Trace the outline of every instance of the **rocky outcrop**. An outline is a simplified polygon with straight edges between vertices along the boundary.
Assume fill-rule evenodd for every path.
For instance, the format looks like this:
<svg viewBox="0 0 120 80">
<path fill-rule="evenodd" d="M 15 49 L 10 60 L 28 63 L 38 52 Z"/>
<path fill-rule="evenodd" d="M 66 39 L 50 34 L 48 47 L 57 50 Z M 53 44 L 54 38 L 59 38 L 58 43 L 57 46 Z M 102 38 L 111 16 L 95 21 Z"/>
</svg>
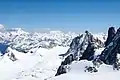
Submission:
<svg viewBox="0 0 120 80">
<path fill-rule="evenodd" d="M 94 57 L 95 49 L 101 47 L 99 46 L 100 47 L 96 46 L 99 45 L 103 46 L 102 42 L 100 40 L 96 39 L 95 39 L 93 35 L 87 31 L 85 31 L 85 35 L 83 34 L 78 36 L 73 39 L 70 45 L 70 47 L 66 53 L 64 54 L 59 55 L 65 57 L 66 57 L 59 67 L 55 76 L 57 76 L 61 74 L 63 74 L 67 72 L 67 70 L 66 66 L 71 64 L 73 61 L 77 60 L 77 61 L 81 60 L 85 60 L 83 59 L 88 60 L 89 60 L 89 61 L 94 59 Z"/>
<path fill-rule="evenodd" d="M 13 49 L 11 47 L 7 47 L 9 48 L 6 50 L 5 56 L 7 56 L 11 61 L 16 62 L 14 61 L 18 60 L 15 54 L 14 52 L 13 54 Z"/>
<path fill-rule="evenodd" d="M 99 71 L 95 68 L 97 67 L 98 69 L 100 65 L 104 63 L 108 65 L 113 65 L 113 70 L 119 70 L 120 68 L 120 63 L 118 58 L 117 55 L 120 54 L 120 28 L 119 28 L 116 33 L 114 27 L 110 27 L 108 31 L 108 37 L 105 43 L 105 47 L 103 51 L 102 50 L 101 54 L 97 55 L 96 57 L 94 56 L 95 50 L 96 49 L 99 47 L 95 45 L 100 44 L 100 42 L 98 44 L 98 39 L 97 41 L 87 30 L 85 33 L 85 35 L 81 35 L 74 38 L 71 44 L 69 49 L 68 50 L 65 54 L 62 54 L 63 57 L 66 57 L 58 69 L 56 76 L 62 74 L 66 73 L 67 71 L 66 66 L 72 63 L 72 61 L 79 60 L 85 60 L 92 61 L 93 63 L 93 67 L 89 66 L 88 68 L 87 66 L 85 71 L 91 72 L 95 72 Z"/>
<path fill-rule="evenodd" d="M 10 57 L 8 58 L 13 61 L 13 62 L 17 60 L 18 60 L 13 53 L 10 53 L 6 56 Z"/>
<path fill-rule="evenodd" d="M 119 28 L 116 33 L 112 40 L 111 41 L 108 46 L 106 46 L 104 50 L 102 52 L 100 56 L 100 58 L 105 64 L 112 65 L 115 63 L 116 63 L 117 59 L 117 54 L 120 53 L 120 28 Z"/>
<path fill-rule="evenodd" d="M 81 43 L 81 41 L 80 41 L 83 37 L 83 35 L 78 35 L 80 36 L 75 37 L 72 41 L 70 45 L 70 47 L 66 53 L 65 54 L 61 54 L 58 56 L 63 56 L 64 57 L 70 54 L 75 54 L 73 55 L 77 54 L 79 47 Z"/>
<path fill-rule="evenodd" d="M 82 56 L 81 58 L 80 56 L 80 60 L 85 60 L 83 59 L 89 60 L 89 61 L 94 59 L 95 47 L 93 43 L 89 43 L 87 47 Z"/>
<path fill-rule="evenodd" d="M 110 27 L 108 31 L 108 35 L 107 39 L 105 43 L 105 47 L 110 44 L 110 43 L 115 35 L 116 31 L 115 33 L 115 28 L 114 27 Z"/>
<path fill-rule="evenodd" d="M 75 60 L 79 60 L 79 58 L 86 59 L 90 59 L 87 57 L 89 57 L 93 56 L 95 51 L 93 50 L 95 49 L 100 47 L 101 46 L 98 47 L 97 45 L 101 45 L 102 48 L 104 45 L 102 42 L 103 41 L 101 41 L 97 38 L 96 40 L 93 35 L 87 31 L 85 31 L 85 34 L 82 34 L 78 36 L 73 39 L 70 45 L 70 47 L 66 53 L 65 54 L 61 54 L 59 55 L 65 57 L 71 54 L 73 54 L 74 61 Z"/>
<path fill-rule="evenodd" d="M 94 72 L 98 72 L 98 71 L 95 67 L 87 66 L 86 66 L 84 71 L 86 72 L 90 72 L 90 73 Z"/>
<path fill-rule="evenodd" d="M 71 61 L 74 61 L 73 56 L 71 53 L 70 55 L 66 57 L 64 61 L 62 61 L 61 65 L 59 67 L 55 76 L 61 75 L 62 74 L 67 73 L 67 65 L 69 65 L 73 62 Z"/>
<path fill-rule="evenodd" d="M 56 74 L 54 75 L 56 76 L 66 73 L 67 73 L 66 69 L 64 65 L 60 65 L 58 69 Z"/>
</svg>

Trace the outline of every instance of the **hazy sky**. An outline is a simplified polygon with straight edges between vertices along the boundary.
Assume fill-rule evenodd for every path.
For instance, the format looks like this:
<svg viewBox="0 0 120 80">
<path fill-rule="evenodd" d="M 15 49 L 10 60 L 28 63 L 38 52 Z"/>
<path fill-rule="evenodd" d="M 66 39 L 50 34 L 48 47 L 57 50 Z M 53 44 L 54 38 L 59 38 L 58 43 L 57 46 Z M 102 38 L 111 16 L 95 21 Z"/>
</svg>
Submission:
<svg viewBox="0 0 120 80">
<path fill-rule="evenodd" d="M 117 0 L 0 0 L 0 24 L 2 24 L 6 26 L 7 28 L 20 27 L 25 29 L 29 31 L 35 30 L 38 31 L 45 29 L 59 30 L 70 31 L 75 31 L 80 32 L 86 30 L 86 29 L 91 31 L 94 32 L 98 32 L 107 31 L 106 29 L 110 26 L 112 25 L 116 27 L 119 27 L 120 25 L 120 2 Z"/>
</svg>

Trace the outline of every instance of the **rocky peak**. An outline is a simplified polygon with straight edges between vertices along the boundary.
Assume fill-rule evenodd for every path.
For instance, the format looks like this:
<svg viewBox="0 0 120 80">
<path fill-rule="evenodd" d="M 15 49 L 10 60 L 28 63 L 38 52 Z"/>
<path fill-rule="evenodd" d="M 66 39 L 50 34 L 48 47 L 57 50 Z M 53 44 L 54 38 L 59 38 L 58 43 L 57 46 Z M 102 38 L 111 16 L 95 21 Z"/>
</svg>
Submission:
<svg viewBox="0 0 120 80">
<path fill-rule="evenodd" d="M 105 43 L 105 48 L 108 44 L 109 46 L 109 44 L 112 40 L 116 33 L 115 28 L 114 27 L 110 27 L 108 31 L 108 35 L 107 39 Z"/>
<path fill-rule="evenodd" d="M 94 55 L 95 51 L 96 48 L 100 48 L 99 47 L 95 45 L 101 45 L 102 43 L 103 42 L 98 39 L 94 38 L 94 36 L 90 33 L 87 31 L 85 31 L 85 34 L 82 34 L 78 36 L 73 39 L 70 45 L 70 47 L 66 53 L 64 54 L 59 55 L 65 57 L 65 59 L 64 59 L 59 67 L 55 76 L 57 76 L 63 74 L 67 72 L 67 70 L 66 66 L 71 64 L 73 61 L 78 60 L 76 61 L 87 59 L 85 60 L 89 60 L 89 61 L 94 59 Z M 103 44 L 102 47 L 104 47 Z"/>
</svg>

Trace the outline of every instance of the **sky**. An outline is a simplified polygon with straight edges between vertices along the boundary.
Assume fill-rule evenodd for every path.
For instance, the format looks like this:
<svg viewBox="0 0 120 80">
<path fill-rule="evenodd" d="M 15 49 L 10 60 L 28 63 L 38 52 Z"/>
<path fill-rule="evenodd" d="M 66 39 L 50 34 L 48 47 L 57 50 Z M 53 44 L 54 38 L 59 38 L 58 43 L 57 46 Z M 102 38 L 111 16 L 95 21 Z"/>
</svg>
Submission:
<svg viewBox="0 0 120 80">
<path fill-rule="evenodd" d="M 91 31 L 92 32 L 103 32 L 107 31 L 108 27 L 112 26 L 117 27 L 119 27 L 120 25 L 120 1 L 116 0 L 0 0 L 0 24 L 2 24 L 7 28 L 17 28 L 19 27 L 24 29 L 28 31 L 33 31 L 52 30 L 73 31 L 77 32 L 81 32 L 87 30 Z"/>
</svg>

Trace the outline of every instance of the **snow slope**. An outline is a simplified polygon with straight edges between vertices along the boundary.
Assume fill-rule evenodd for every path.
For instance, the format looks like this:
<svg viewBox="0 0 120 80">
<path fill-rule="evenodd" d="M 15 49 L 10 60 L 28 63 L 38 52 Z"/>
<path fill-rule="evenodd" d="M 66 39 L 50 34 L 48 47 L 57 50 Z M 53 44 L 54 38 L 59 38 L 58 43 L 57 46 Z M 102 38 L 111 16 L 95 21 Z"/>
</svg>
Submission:
<svg viewBox="0 0 120 80">
<path fill-rule="evenodd" d="M 65 53 L 68 48 L 66 47 L 56 47 L 54 48 L 49 50 L 47 49 L 42 48 L 36 49 L 36 53 L 32 53 L 31 55 L 31 53 L 25 54 L 11 49 L 12 51 L 15 55 L 18 60 L 14 62 L 11 61 L 7 55 L 7 54 L 2 57 L 1 56 L 0 65 L 1 65 L 0 68 L 0 73 L 2 76 L 1 75 L 0 80 L 35 80 L 33 79 L 44 80 L 44 79 L 52 76 L 56 73 L 56 69 L 60 64 L 61 60 L 58 56 L 59 54 L 64 53 Z"/>
<path fill-rule="evenodd" d="M 97 80 L 95 79 L 102 80 L 100 79 L 107 80 L 119 80 L 119 76 L 120 72 L 118 71 L 113 71 L 112 66 L 104 65 L 103 65 L 99 68 L 99 72 L 97 73 L 92 73 L 84 72 L 85 68 L 85 66 L 89 66 L 92 65 L 92 62 L 84 61 L 77 62 L 73 62 L 71 65 L 70 71 L 66 74 L 61 75 L 56 77 L 54 76 L 56 73 L 57 69 L 61 63 L 62 59 L 62 58 L 57 55 L 65 53 L 68 49 L 70 47 L 64 47 L 58 46 L 51 49 L 39 48 L 34 48 L 30 49 L 35 53 L 30 53 L 30 52 L 26 54 L 17 51 L 12 49 L 9 47 L 8 49 L 15 54 L 15 55 L 18 60 L 14 62 L 10 60 L 6 53 L 2 58 L 1 56 L 0 63 L 0 73 L 2 76 L 1 75 L 0 80 L 72 80 L 76 79 L 76 80 L 80 79 L 85 80 Z M 103 49 L 97 49 L 96 51 L 96 55 L 100 54 Z"/>
<path fill-rule="evenodd" d="M 72 80 L 76 79 L 76 80 L 80 79 L 87 80 L 94 80 L 98 79 L 98 80 L 108 78 L 105 80 L 111 80 L 115 79 L 116 80 L 120 80 L 116 78 L 118 78 L 120 73 L 119 71 L 114 71 L 112 70 L 112 66 L 104 65 L 103 65 L 99 68 L 99 72 L 97 73 L 92 73 L 84 72 L 85 68 L 85 66 L 89 66 L 92 65 L 92 62 L 84 61 L 76 62 L 74 61 L 71 66 L 70 71 L 66 74 L 65 74 L 55 77 L 54 76 L 56 73 L 57 69 L 59 66 L 62 60 L 62 58 L 57 55 L 62 54 L 66 52 L 69 47 L 62 47 L 58 46 L 51 49 L 43 49 L 45 48 L 34 49 L 34 52 L 36 53 L 31 53 L 25 54 L 9 48 L 15 55 L 18 60 L 14 62 L 11 61 L 7 55 L 7 54 L 3 57 L 1 58 L 0 63 L 0 73 L 2 76 L 1 75 L 0 80 Z M 104 49 L 100 49 L 96 51 L 96 55 L 100 54 L 100 52 Z M 109 77 L 106 77 L 107 76 Z"/>
<path fill-rule="evenodd" d="M 116 71 L 112 70 L 112 67 L 107 65 L 103 65 L 99 68 L 99 72 L 95 73 L 92 73 L 84 72 L 85 68 L 85 66 L 89 65 L 87 66 L 92 65 L 92 63 L 87 61 L 81 61 L 79 62 L 73 62 L 72 66 L 71 64 L 71 68 L 70 72 L 69 72 L 66 74 L 61 75 L 51 79 L 49 80 L 80 80 L 78 79 L 83 80 L 119 80 L 119 76 L 120 72 L 118 71 Z"/>
<path fill-rule="evenodd" d="M 98 72 L 94 73 L 93 71 L 93 73 L 87 72 L 84 71 L 86 66 L 93 66 L 93 63 L 91 61 L 84 60 L 80 61 L 75 61 L 71 63 L 73 64 L 69 65 L 70 69 L 69 70 L 66 74 L 62 74 L 58 76 L 54 77 L 53 77 L 47 80 L 80 80 L 78 79 L 83 80 L 119 80 L 119 77 L 120 71 L 114 70 L 113 71 L 113 66 L 111 65 L 102 64 L 100 67 L 99 69 L 98 67 Z M 104 48 L 102 48 L 97 50 L 96 49 L 95 55 L 99 55 Z M 120 57 L 119 54 L 118 57 Z"/>
<path fill-rule="evenodd" d="M 85 80 L 104 80 L 119 80 L 119 76 L 120 72 L 118 71 L 113 70 L 112 66 L 109 66 L 104 64 L 100 66 L 100 67 L 98 70 L 100 71 L 96 73 L 92 73 L 84 72 L 85 68 L 85 66 L 91 66 L 93 65 L 92 62 L 84 60 L 82 61 L 75 61 L 69 66 L 71 67 L 68 73 L 64 74 L 61 75 L 56 77 L 54 76 L 56 73 L 57 69 L 59 66 L 62 60 L 58 55 L 62 53 L 65 53 L 69 47 L 61 47 L 57 46 L 52 49 L 43 49 L 45 48 L 33 49 L 37 52 L 32 54 L 31 53 L 25 54 L 18 52 L 14 50 L 13 49 L 13 53 L 16 53 L 16 57 L 18 58 L 18 61 L 14 62 L 10 61 L 6 55 L 3 59 L 3 60 L 0 61 L 0 65 L 3 65 L 1 66 L 0 67 L 0 74 L 4 75 L 0 78 L 2 80 L 72 80 L 76 79 L 76 80 L 80 79 Z M 96 50 L 96 55 L 100 54 L 100 52 L 104 49 L 98 49 L 100 50 Z"/>
</svg>

